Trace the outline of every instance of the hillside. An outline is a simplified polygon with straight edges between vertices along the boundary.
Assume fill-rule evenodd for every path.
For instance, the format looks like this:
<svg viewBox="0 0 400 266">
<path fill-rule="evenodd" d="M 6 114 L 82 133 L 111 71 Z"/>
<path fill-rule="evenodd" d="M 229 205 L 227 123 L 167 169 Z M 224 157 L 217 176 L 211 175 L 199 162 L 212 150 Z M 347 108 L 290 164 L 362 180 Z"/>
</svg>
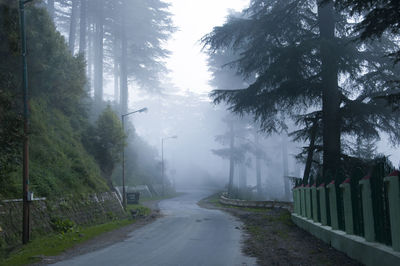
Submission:
<svg viewBox="0 0 400 266">
<path fill-rule="evenodd" d="M 56 30 L 52 21 L 45 10 L 30 5 L 26 12 L 27 30 L 30 109 L 31 113 L 30 150 L 30 166 L 31 190 L 38 196 L 52 197 L 69 194 L 79 194 L 88 192 L 109 190 L 106 179 L 102 175 L 101 169 L 94 158 L 83 145 L 85 133 L 89 127 L 87 105 L 90 101 L 84 88 L 86 83 L 84 59 L 80 56 L 73 57 L 68 50 L 63 37 Z M 22 152 L 22 104 L 21 81 L 21 61 L 20 56 L 18 12 L 15 5 L 17 1 L 0 0 L 0 70 L 0 198 L 18 198 L 22 189 L 22 176 L 21 172 Z"/>
</svg>

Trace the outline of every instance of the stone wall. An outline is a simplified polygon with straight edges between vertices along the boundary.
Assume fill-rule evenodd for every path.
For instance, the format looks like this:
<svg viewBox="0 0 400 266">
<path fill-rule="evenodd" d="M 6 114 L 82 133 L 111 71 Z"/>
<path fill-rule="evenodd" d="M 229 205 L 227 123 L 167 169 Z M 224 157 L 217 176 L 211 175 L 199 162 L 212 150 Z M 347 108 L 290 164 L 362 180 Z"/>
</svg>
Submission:
<svg viewBox="0 0 400 266">
<path fill-rule="evenodd" d="M 67 220 L 73 221 L 77 225 L 84 225 L 101 224 L 115 219 L 127 217 L 115 192 L 105 192 L 78 198 L 63 198 L 55 201 L 45 200 L 41 200 L 33 201 L 30 205 L 32 236 L 53 232 L 53 223 L 56 219 L 60 221 Z M 20 242 L 22 227 L 22 202 L 17 200 L 0 202 L 0 245 L 12 245 Z"/>
</svg>

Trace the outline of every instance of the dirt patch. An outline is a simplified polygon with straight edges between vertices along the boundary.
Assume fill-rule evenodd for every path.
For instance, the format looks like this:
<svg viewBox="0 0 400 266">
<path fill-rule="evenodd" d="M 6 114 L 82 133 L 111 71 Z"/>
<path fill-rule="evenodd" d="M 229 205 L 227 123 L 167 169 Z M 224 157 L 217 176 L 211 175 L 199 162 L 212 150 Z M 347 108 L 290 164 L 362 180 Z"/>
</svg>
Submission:
<svg viewBox="0 0 400 266">
<path fill-rule="evenodd" d="M 292 222 L 290 212 L 284 209 L 258 209 L 235 207 L 228 207 L 218 203 L 218 196 L 214 195 L 199 202 L 199 205 L 206 208 L 218 209 L 226 211 L 239 218 L 243 223 L 242 229 L 245 233 L 245 237 L 243 250 L 246 255 L 256 257 L 259 265 L 363 265 L 348 257 L 343 253 L 336 250 L 322 241 L 316 238 L 307 232 L 299 228 Z"/>
</svg>

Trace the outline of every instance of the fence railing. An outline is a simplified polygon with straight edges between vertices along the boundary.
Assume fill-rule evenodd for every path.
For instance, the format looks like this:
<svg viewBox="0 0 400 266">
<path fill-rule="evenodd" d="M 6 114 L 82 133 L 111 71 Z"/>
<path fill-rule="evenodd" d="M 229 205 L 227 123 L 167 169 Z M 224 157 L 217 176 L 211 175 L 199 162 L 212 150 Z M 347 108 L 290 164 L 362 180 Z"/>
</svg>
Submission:
<svg viewBox="0 0 400 266">
<path fill-rule="evenodd" d="M 378 242 L 392 247 L 394 251 L 400 251 L 400 182 L 399 171 L 395 171 L 385 177 L 383 170 L 376 166 L 371 174 L 361 178 L 357 177 L 349 178 L 338 184 L 333 181 L 328 184 L 314 185 L 302 185 L 293 189 L 294 209 L 294 213 L 312 221 L 326 226 L 330 226 L 334 230 L 340 230 L 345 232 L 350 235 L 357 235 L 363 237 L 369 242 Z"/>
</svg>

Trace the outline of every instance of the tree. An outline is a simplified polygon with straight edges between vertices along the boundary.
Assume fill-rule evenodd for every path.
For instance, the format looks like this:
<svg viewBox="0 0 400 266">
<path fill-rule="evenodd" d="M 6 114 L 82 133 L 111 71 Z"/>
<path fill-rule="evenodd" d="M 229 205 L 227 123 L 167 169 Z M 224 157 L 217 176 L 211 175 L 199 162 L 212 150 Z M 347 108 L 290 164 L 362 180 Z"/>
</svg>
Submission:
<svg viewBox="0 0 400 266">
<path fill-rule="evenodd" d="M 80 24 L 79 28 L 80 30 L 79 43 L 79 52 L 80 54 L 84 54 L 86 50 L 87 44 L 87 0 L 80 0 L 80 18 L 79 20 Z"/>
<path fill-rule="evenodd" d="M 119 74 L 120 78 L 120 96 L 121 112 L 126 112 L 128 107 L 128 79 L 130 78 L 142 89 L 153 92 L 162 90 L 160 82 L 167 71 L 163 60 L 169 56 L 170 52 L 162 46 L 168 39 L 175 29 L 172 25 L 171 15 L 168 10 L 169 4 L 159 0 L 153 1 L 148 0 L 144 1 L 129 1 L 123 0 L 120 4 L 116 6 L 116 10 L 113 28 L 114 30 L 115 41 L 120 48 L 114 50 L 121 53 L 115 58 L 120 60 L 119 62 L 120 70 Z"/>
<path fill-rule="evenodd" d="M 89 150 L 98 162 L 103 173 L 108 182 L 110 188 L 113 187 L 111 176 L 116 164 L 120 161 L 122 152 L 125 145 L 125 136 L 123 131 L 121 122 L 112 110 L 110 106 L 106 108 L 99 117 L 95 124 L 95 126 L 89 127 L 86 137 L 86 144 Z"/>
<path fill-rule="evenodd" d="M 229 160 L 229 171 L 228 194 L 231 198 L 235 196 L 234 187 L 235 165 L 242 165 L 240 176 L 241 176 L 241 184 L 247 183 L 244 179 L 243 168 L 246 164 L 246 154 L 250 152 L 252 147 L 251 146 L 246 139 L 246 135 L 248 132 L 248 124 L 246 120 L 240 119 L 236 117 L 231 116 L 227 116 L 223 121 L 227 125 L 228 129 L 224 134 L 218 135 L 215 138 L 216 142 L 228 147 L 225 148 L 215 149 L 212 150 L 213 154 L 225 159 Z"/>
<path fill-rule="evenodd" d="M 362 34 L 358 37 L 363 41 L 370 39 L 379 39 L 386 33 L 397 35 L 400 35 L 400 3 L 396 0 L 336 0 L 335 3 L 340 10 L 348 11 L 350 15 L 360 15 L 361 17 L 360 21 L 355 25 L 354 29 Z M 400 59 L 400 48 L 395 51 L 391 51 L 390 55 L 394 57 L 396 64 Z M 324 4 L 329 1 L 324 0 L 322 4 Z"/>
<path fill-rule="evenodd" d="M 381 0 L 377 1 L 373 0 L 338 0 L 334 2 L 339 9 L 347 11 L 352 16 L 356 15 L 362 19 L 354 26 L 354 30 L 360 33 L 359 39 L 362 41 L 380 39 L 386 35 L 395 35 L 391 38 L 398 38 L 400 31 L 400 3 L 396 0 Z M 380 95 L 379 97 L 388 101 L 388 102 L 395 110 L 399 110 L 400 94 L 398 89 Z M 400 61 L 400 49 L 397 45 L 397 48 L 387 51 L 388 56 L 393 59 L 396 64 Z M 393 86 L 399 88 L 399 81 L 393 81 Z"/>
<path fill-rule="evenodd" d="M 76 32 L 78 17 L 78 8 L 79 0 L 70 0 L 72 1 L 72 5 L 70 19 L 70 23 L 69 34 L 68 45 L 70 50 L 73 55 L 75 50 Z"/>
<path fill-rule="evenodd" d="M 61 195 L 70 194 L 90 193 L 107 190 L 105 179 L 101 177 L 99 167 L 93 158 L 83 146 L 82 139 L 88 123 L 87 111 L 85 105 L 86 93 L 84 87 L 86 82 L 85 73 L 85 64 L 82 56 L 72 56 L 64 39 L 56 30 L 50 17 L 45 10 L 31 2 L 26 10 L 27 55 L 29 78 L 30 119 L 30 188 L 37 195 L 50 198 Z M 0 183 L 0 195 L 7 197 L 18 197 L 21 187 L 21 168 L 22 151 L 21 147 L 22 127 L 21 68 L 19 40 L 18 9 L 18 2 L 12 0 L 0 1 L 0 82 Z"/>
<path fill-rule="evenodd" d="M 54 20 L 60 32 L 68 37 L 68 41 L 71 52 L 75 51 L 76 33 L 77 25 L 79 20 L 79 53 L 87 51 L 86 55 L 89 81 L 93 76 L 93 89 L 97 105 L 101 105 L 103 100 L 103 80 L 108 73 L 114 76 L 114 99 L 121 104 L 121 112 L 125 113 L 128 109 L 128 85 L 132 84 L 147 91 L 157 92 L 161 90 L 163 74 L 167 72 L 164 61 L 169 55 L 169 51 L 164 48 L 164 44 L 175 30 L 172 24 L 171 15 L 168 10 L 170 5 L 160 0 L 129 1 L 125 0 L 116 1 L 110 0 L 47 0 L 47 10 L 54 15 Z"/>
<path fill-rule="evenodd" d="M 286 129 L 285 118 L 297 119 L 301 115 L 304 122 L 319 114 L 322 130 L 316 131 L 322 134 L 324 162 L 323 162 L 324 176 L 329 180 L 340 169 L 342 149 L 341 138 L 347 134 L 361 133 L 365 137 L 370 136 L 379 137 L 378 129 L 392 134 L 394 142 L 400 136 L 396 126 L 399 122 L 382 102 L 372 97 L 390 89 L 389 81 L 398 77 L 398 69 L 394 68 L 388 59 L 383 57 L 384 52 L 396 46 L 389 38 L 379 45 L 367 43 L 359 44 L 352 42 L 358 36 L 347 31 L 348 25 L 345 15 L 335 10 L 332 3 L 317 7 L 314 1 L 287 0 L 283 1 L 253 0 L 248 8 L 239 16 L 231 16 L 223 26 L 216 28 L 202 39 L 211 54 L 221 50 L 232 50 L 240 58 L 234 63 L 235 69 L 245 77 L 256 76 L 256 80 L 244 89 L 236 90 L 215 90 L 212 95 L 216 103 L 227 102 L 235 113 L 252 113 L 260 121 L 263 129 L 269 133 Z M 302 133 L 310 133 L 309 127 Z M 317 108 L 318 112 L 309 112 Z"/>
</svg>

